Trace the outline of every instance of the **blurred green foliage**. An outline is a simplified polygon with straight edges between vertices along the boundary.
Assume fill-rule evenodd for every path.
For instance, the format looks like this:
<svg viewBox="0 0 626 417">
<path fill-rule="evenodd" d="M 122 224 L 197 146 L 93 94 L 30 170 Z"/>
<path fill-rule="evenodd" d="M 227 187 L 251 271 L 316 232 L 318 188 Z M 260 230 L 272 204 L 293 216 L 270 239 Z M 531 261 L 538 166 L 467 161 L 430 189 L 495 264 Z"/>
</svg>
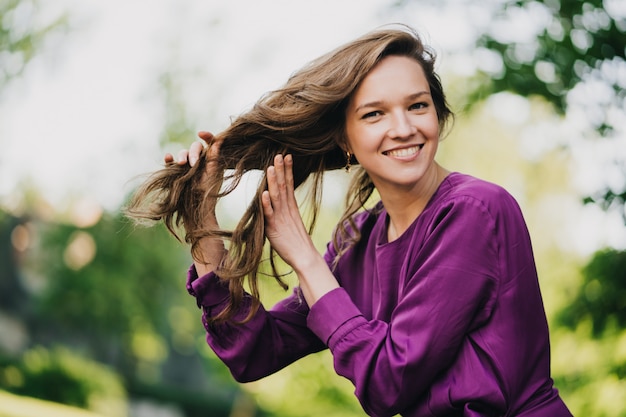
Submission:
<svg viewBox="0 0 626 417">
<path fill-rule="evenodd" d="M 555 377 L 555 382 L 570 400 L 569 404 L 576 415 L 612 417 L 626 416 L 626 252 L 610 249 L 606 249 L 597 252 L 582 270 L 579 284 L 564 306 L 557 314 L 553 334 L 553 367 L 559 370 Z"/>
<path fill-rule="evenodd" d="M 579 323 L 590 322 L 591 326 L 591 333 L 595 339 L 602 337 L 607 331 L 613 333 L 622 329 L 626 329 L 626 252 L 612 249 L 606 249 L 596 253 L 589 263 L 584 267 L 582 274 L 584 279 L 575 297 L 559 314 L 559 322 L 574 330 Z M 626 377 L 626 362 L 621 364 L 620 378 Z"/>
<path fill-rule="evenodd" d="M 494 21 L 512 21 L 528 13 L 542 27 L 536 28 L 536 35 L 528 40 L 510 41 L 510 33 L 493 31 L 482 34 L 477 45 L 497 53 L 503 64 L 502 71 L 488 75 L 481 93 L 485 96 L 502 91 L 510 91 L 526 97 L 535 95 L 545 98 L 562 114 L 568 109 L 567 92 L 594 75 L 600 78 L 612 87 L 615 95 L 613 99 L 620 102 L 624 99 L 622 82 L 602 67 L 615 60 L 623 64 L 625 59 L 626 16 L 619 16 L 620 11 L 606 7 L 607 2 L 600 0 L 575 1 L 571 0 L 505 0 L 494 17 Z M 595 127 L 603 131 L 611 128 L 608 119 L 597 120 Z"/>
<path fill-rule="evenodd" d="M 563 114 L 574 105 L 581 106 L 590 124 L 601 136 L 609 138 L 616 134 L 625 134 L 615 130 L 615 123 L 621 123 L 626 115 L 626 85 L 622 74 L 626 69 L 626 18 L 623 7 L 623 2 L 599 0 L 508 0 L 502 2 L 485 33 L 477 40 L 477 47 L 491 51 L 501 63 L 501 68 L 495 71 L 479 73 L 477 87 L 470 95 L 470 101 L 477 102 L 497 92 L 509 91 L 525 97 L 539 96 L 551 103 L 558 112 Z M 597 191 L 583 200 L 587 203 L 595 203 L 605 209 L 616 208 L 626 223 L 626 180 L 625 161 L 617 157 L 609 162 L 621 167 L 622 177 L 620 181 Z M 517 19 L 525 18 L 539 27 L 534 28 L 535 34 L 528 39 L 512 40 L 511 28 Z M 583 85 L 592 86 L 583 95 L 583 103 L 574 104 L 569 94 L 574 89 L 582 89 Z M 592 91 L 603 93 L 593 97 Z"/>
<path fill-rule="evenodd" d="M 126 391 L 122 381 L 116 372 L 95 361 L 82 357 L 66 348 L 58 347 L 51 349 L 40 347 L 35 347 L 23 353 L 18 360 L 0 360 L 0 385 L 7 390 L 16 394 L 33 396 L 42 399 L 71 405 L 91 410 L 108 416 L 119 417 L 126 415 Z"/>
<path fill-rule="evenodd" d="M 104 415 L 83 409 L 45 400 L 42 400 L 27 396 L 21 396 L 0 390 L 0 417 L 31 417 L 35 416 L 56 417 L 105 417 Z"/>
<path fill-rule="evenodd" d="M 158 364 L 167 356 L 167 342 L 158 335 L 171 333 L 171 327 L 186 326 L 184 314 L 177 317 L 180 322 L 171 322 L 168 312 L 187 301 L 184 291 L 184 271 L 180 267 L 188 262 L 189 256 L 177 242 L 166 238 L 162 227 L 156 227 L 137 230 L 120 214 L 104 214 L 100 221 L 88 228 L 79 228 L 72 224 L 42 224 L 39 244 L 34 255 L 37 261 L 32 267 L 32 273 L 42 277 L 44 290 L 37 296 L 38 314 L 61 326 L 57 331 L 68 333 L 81 332 L 85 344 L 99 357 L 122 366 L 130 376 L 140 371 L 142 363 Z M 135 358 L 128 364 L 128 357 Z"/>
<path fill-rule="evenodd" d="M 191 259 L 185 247 L 170 237 L 161 225 L 148 228 L 136 227 L 120 213 L 104 213 L 93 225 L 80 227 L 69 220 L 52 222 L 31 218 L 22 222 L 5 221 L 2 225 L 15 231 L 22 228 L 30 234 L 27 239 L 31 244 L 26 253 L 19 257 L 20 280 L 25 283 L 30 296 L 26 304 L 21 306 L 32 339 L 42 346 L 67 345 L 74 351 L 107 365 L 116 371 L 130 395 L 176 404 L 191 417 L 209 412 L 216 416 L 228 416 L 236 398 L 247 398 L 234 382 L 223 364 L 214 356 L 203 352 L 203 332 L 199 310 L 185 289 L 185 271 Z M 21 393 L 49 399 L 31 385 L 26 385 Z M 66 404 L 80 405 L 74 398 L 64 398 Z M 57 374 L 57 381 L 62 382 L 62 375 Z M 0 387 L 10 388 L 0 380 Z"/>
<path fill-rule="evenodd" d="M 29 63 L 41 49 L 45 41 L 54 33 L 61 33 L 67 29 L 67 16 L 62 16 L 53 21 L 41 24 L 37 10 L 39 0 L 1 0 L 0 6 L 0 89 L 10 80 L 20 75 Z"/>
</svg>

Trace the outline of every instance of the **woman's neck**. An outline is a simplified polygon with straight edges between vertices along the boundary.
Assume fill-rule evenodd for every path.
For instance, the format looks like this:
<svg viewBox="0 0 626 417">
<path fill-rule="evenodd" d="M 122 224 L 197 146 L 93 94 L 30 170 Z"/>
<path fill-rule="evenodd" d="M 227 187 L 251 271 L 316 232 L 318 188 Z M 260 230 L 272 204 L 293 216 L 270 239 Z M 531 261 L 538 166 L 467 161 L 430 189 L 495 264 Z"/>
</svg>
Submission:
<svg viewBox="0 0 626 417">
<path fill-rule="evenodd" d="M 400 237 L 422 212 L 441 183 L 449 173 L 449 171 L 435 163 L 432 170 L 423 177 L 416 186 L 408 190 L 378 190 L 385 209 L 389 215 L 388 236 L 388 241 L 390 242 Z"/>
</svg>

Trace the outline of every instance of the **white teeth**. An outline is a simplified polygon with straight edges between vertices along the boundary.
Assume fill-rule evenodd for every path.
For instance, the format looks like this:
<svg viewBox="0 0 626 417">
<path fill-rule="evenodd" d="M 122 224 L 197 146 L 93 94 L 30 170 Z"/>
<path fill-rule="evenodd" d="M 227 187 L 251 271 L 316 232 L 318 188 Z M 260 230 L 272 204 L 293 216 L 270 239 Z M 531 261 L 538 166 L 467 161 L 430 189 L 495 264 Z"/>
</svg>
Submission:
<svg viewBox="0 0 626 417">
<path fill-rule="evenodd" d="M 422 145 L 417 145 L 419 146 L 413 146 L 413 147 L 394 150 L 392 150 L 385 152 L 388 156 L 399 157 L 405 157 L 413 155 L 418 152 Z"/>
</svg>

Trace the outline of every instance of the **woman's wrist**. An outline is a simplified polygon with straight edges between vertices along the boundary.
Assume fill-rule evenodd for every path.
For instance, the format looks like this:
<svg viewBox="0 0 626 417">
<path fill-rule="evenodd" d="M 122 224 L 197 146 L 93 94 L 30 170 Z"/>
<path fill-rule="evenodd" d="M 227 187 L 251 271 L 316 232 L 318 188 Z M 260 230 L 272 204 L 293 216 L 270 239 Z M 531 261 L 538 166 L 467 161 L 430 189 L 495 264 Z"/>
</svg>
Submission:
<svg viewBox="0 0 626 417">
<path fill-rule="evenodd" d="M 214 271 L 221 265 L 226 254 L 226 250 L 222 239 L 214 237 L 204 237 L 199 239 L 194 248 L 192 248 L 192 257 L 199 275 L 204 275 L 209 272 Z"/>
<path fill-rule="evenodd" d="M 319 299 L 329 292 L 339 287 L 339 283 L 332 273 L 326 262 L 320 254 L 316 252 L 316 256 L 310 258 L 296 266 L 292 265 L 298 277 L 300 287 L 309 307 L 316 303 Z"/>
</svg>

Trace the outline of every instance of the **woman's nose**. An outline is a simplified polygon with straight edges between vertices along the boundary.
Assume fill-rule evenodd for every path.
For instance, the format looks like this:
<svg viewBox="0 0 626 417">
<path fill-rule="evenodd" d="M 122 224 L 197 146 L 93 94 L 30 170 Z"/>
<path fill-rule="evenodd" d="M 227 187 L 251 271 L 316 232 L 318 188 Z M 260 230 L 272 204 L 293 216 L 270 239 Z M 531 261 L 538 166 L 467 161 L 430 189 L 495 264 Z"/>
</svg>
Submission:
<svg viewBox="0 0 626 417">
<path fill-rule="evenodd" d="M 409 116 L 404 112 L 400 112 L 393 115 L 389 132 L 389 136 L 393 138 L 398 138 L 400 139 L 408 137 L 414 134 L 416 131 L 415 127 L 411 123 Z"/>
</svg>

